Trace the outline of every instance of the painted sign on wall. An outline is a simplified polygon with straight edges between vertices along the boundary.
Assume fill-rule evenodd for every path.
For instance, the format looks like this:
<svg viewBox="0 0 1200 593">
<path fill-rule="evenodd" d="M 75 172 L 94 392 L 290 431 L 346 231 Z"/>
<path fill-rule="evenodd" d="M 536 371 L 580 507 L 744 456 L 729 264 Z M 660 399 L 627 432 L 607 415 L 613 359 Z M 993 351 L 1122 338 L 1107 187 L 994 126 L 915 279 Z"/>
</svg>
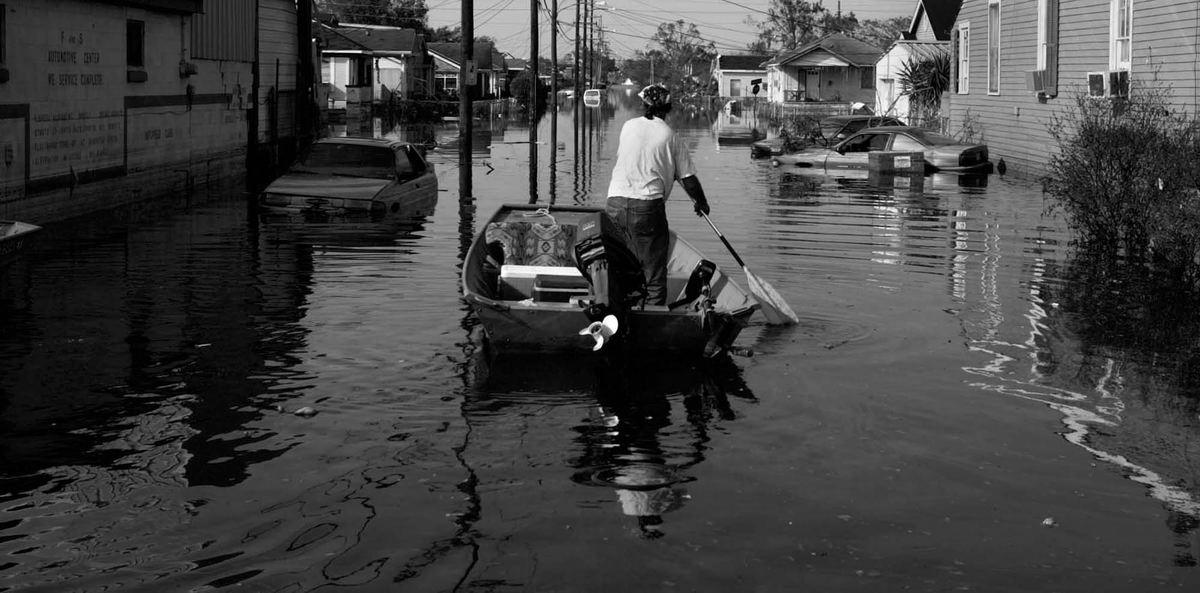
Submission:
<svg viewBox="0 0 1200 593">
<path fill-rule="evenodd" d="M 124 73 L 123 53 L 118 45 L 125 37 L 96 34 L 91 23 L 68 26 L 53 31 L 45 45 L 32 47 L 34 62 L 40 62 L 45 73 L 39 82 L 44 86 L 40 95 L 49 99 L 32 103 L 30 113 L 30 174 L 32 178 L 49 177 L 123 165 L 124 156 L 124 115 L 123 111 Z"/>
</svg>

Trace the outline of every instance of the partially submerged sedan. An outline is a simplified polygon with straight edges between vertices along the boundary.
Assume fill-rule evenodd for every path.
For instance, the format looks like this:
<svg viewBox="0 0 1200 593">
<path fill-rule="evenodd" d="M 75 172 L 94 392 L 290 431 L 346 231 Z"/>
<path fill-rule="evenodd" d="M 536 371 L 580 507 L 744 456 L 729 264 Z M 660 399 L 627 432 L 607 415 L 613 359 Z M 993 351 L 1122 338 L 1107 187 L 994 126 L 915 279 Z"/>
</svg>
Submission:
<svg viewBox="0 0 1200 593">
<path fill-rule="evenodd" d="M 412 213 L 436 203 L 438 183 L 433 166 L 426 161 L 418 147 L 412 144 L 395 140 L 345 137 L 321 139 L 313 143 L 290 169 L 266 188 L 259 197 L 259 204 L 269 212 L 316 214 L 326 215 Z"/>
<path fill-rule="evenodd" d="M 801 137 L 794 137 L 789 140 L 785 135 L 773 139 L 756 141 L 751 148 L 751 158 L 757 158 L 772 155 L 779 155 L 789 151 L 815 146 L 826 147 L 837 143 L 846 138 L 851 134 L 867 127 L 904 126 L 903 122 L 893 117 L 867 114 L 858 114 L 854 115 L 840 115 L 830 116 L 822 119 Z"/>
<path fill-rule="evenodd" d="M 951 172 L 988 173 L 992 172 L 992 164 L 989 159 L 988 148 L 985 144 L 964 144 L 954 139 L 919 127 L 909 126 L 890 126 L 864 129 L 829 148 L 812 148 L 789 154 L 774 156 L 771 161 L 777 165 L 792 165 L 808 168 L 820 168 L 830 171 L 849 169 L 868 169 L 870 153 L 886 151 L 899 152 L 921 152 L 924 156 L 926 172 L 943 171 Z"/>
</svg>

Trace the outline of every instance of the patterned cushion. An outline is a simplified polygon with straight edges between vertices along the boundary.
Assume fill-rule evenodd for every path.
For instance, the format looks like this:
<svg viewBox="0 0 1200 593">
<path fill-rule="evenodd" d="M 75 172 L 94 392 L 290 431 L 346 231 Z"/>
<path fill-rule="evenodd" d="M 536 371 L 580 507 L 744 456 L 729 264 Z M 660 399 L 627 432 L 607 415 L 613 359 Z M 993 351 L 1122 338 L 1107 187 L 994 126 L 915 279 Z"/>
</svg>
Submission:
<svg viewBox="0 0 1200 593">
<path fill-rule="evenodd" d="M 485 241 L 488 243 L 499 242 L 504 252 L 504 263 L 516 265 L 526 265 L 525 248 L 525 236 L 528 232 L 531 224 L 527 222 L 504 222 L 502 223 L 488 223 L 485 232 Z"/>
<path fill-rule="evenodd" d="M 508 221 L 500 223 L 489 223 L 485 230 L 485 242 L 490 243 L 499 243 L 504 251 L 504 263 L 516 265 L 563 266 L 574 266 L 574 245 L 578 229 L 574 226 L 562 226 L 555 224 L 537 224 L 519 221 Z"/>
<path fill-rule="evenodd" d="M 562 226 L 555 224 L 533 224 L 525 236 L 525 254 L 528 265 L 555 266 L 574 266 L 574 246 L 577 228 L 573 226 Z"/>
</svg>

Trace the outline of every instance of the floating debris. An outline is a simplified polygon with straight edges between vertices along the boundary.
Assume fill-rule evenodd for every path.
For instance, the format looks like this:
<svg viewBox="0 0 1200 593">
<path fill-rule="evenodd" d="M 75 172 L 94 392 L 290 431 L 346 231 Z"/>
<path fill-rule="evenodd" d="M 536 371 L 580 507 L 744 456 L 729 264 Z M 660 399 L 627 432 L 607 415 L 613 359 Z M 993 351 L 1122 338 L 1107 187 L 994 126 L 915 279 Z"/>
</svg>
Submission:
<svg viewBox="0 0 1200 593">
<path fill-rule="evenodd" d="M 1048 518 L 1043 519 L 1042 523 L 1041 523 L 1043 527 L 1053 528 L 1059 526 L 1055 519 L 1051 517 L 1046 517 Z"/>
<path fill-rule="evenodd" d="M 311 417 L 316 415 L 317 411 L 311 407 L 306 406 L 298 409 L 293 412 L 293 414 L 298 416 L 305 417 Z"/>
</svg>

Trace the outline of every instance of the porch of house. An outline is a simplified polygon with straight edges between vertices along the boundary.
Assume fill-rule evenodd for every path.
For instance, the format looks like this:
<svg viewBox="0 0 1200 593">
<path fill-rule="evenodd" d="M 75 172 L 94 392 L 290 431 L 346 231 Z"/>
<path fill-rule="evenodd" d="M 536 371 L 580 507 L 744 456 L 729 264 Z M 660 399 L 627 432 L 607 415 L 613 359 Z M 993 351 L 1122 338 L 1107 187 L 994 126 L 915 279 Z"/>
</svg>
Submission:
<svg viewBox="0 0 1200 593">
<path fill-rule="evenodd" d="M 760 102 L 755 106 L 758 117 L 766 121 L 779 122 L 801 119 L 808 119 L 819 120 L 826 117 L 836 115 L 848 115 L 853 113 L 852 103 L 840 101 L 786 101 L 782 103 L 774 102 Z"/>
</svg>

